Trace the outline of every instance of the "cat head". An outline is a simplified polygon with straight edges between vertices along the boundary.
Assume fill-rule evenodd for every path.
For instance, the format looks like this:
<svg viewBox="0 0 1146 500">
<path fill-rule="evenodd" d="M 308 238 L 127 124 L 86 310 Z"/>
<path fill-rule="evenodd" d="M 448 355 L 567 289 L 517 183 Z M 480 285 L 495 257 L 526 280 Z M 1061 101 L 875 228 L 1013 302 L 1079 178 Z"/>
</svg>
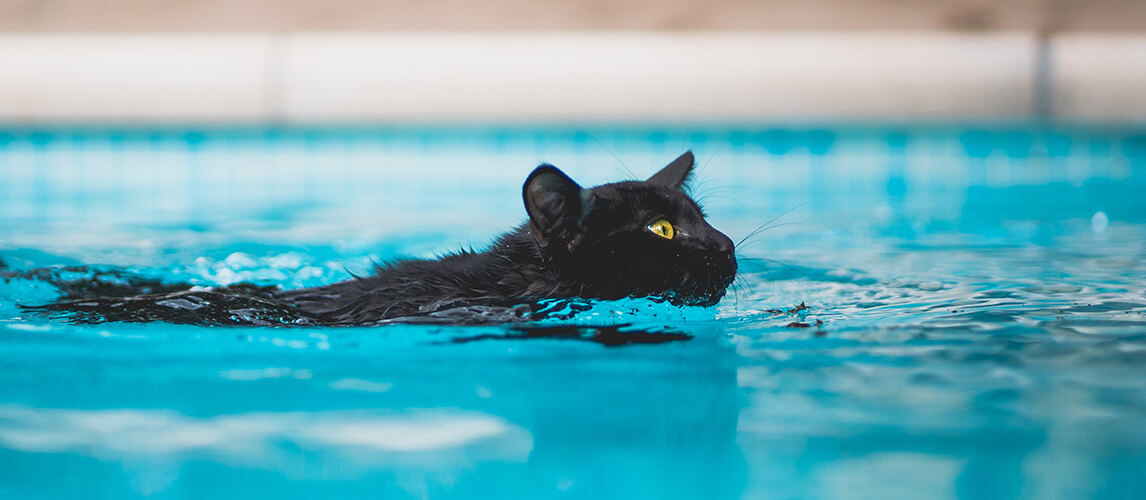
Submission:
<svg viewBox="0 0 1146 500">
<path fill-rule="evenodd" d="M 523 197 L 529 217 L 529 229 L 548 264 L 561 274 L 561 278 L 580 285 L 582 296 L 609 299 L 646 296 L 662 297 L 675 304 L 713 305 L 721 299 L 734 278 L 737 268 L 733 243 L 728 237 L 708 224 L 700 207 L 685 191 L 695 163 L 692 152 L 686 152 L 645 181 L 625 181 L 584 188 L 551 164 L 536 167 L 523 186 Z"/>
</svg>

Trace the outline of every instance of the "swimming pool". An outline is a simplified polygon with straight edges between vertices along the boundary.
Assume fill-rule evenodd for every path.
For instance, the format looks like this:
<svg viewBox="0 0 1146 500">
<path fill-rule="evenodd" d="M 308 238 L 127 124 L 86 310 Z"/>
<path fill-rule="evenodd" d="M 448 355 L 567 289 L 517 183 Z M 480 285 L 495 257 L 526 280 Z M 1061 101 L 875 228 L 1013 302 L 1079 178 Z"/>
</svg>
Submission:
<svg viewBox="0 0 1146 500">
<path fill-rule="evenodd" d="M 371 328 L 206 328 L 156 323 L 79 325 L 29 315 L 16 305 L 50 302 L 57 292 L 43 280 L 11 277 L 0 284 L 0 498 L 347 498 L 1142 498 L 1146 486 L 1146 215 L 1146 130 L 1081 126 L 931 124 L 910 126 L 448 127 L 109 129 L 105 128 L 5 129 L 0 133 L 0 258 L 10 276 L 45 267 L 80 277 L 100 271 L 209 286 L 247 281 L 290 288 L 325 284 L 369 271 L 373 261 L 404 255 L 427 256 L 464 246 L 482 246 L 523 219 L 520 184 L 537 162 L 551 162 L 587 185 L 650 174 L 687 148 L 696 151 L 700 169 L 694 186 L 714 225 L 736 240 L 774 218 L 773 228 L 739 246 L 742 279 L 716 309 L 681 309 L 640 300 L 598 304 L 564 322 L 610 328 L 538 337 L 503 327 L 390 326 Z"/>
</svg>

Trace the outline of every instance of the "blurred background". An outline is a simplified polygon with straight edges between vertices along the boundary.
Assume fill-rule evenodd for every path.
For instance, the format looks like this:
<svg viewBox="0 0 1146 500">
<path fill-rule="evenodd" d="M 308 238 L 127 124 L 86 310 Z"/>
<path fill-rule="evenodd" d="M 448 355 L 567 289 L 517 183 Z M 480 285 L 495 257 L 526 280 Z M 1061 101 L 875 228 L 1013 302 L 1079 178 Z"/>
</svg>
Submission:
<svg viewBox="0 0 1146 500">
<path fill-rule="evenodd" d="M 1062 119 L 1140 123 L 1146 111 L 1142 88 L 1146 78 L 1146 3 L 1130 0 L 960 0 L 662 1 L 566 0 L 547 2 L 433 0 L 428 2 L 348 1 L 0 0 L 0 121 L 12 124 L 64 122 L 368 123 L 428 121 L 747 121 L 840 120 Z"/>
<path fill-rule="evenodd" d="M 310 0 L 250 0 L 239 2 L 216 0 L 183 1 L 169 0 L 5 0 L 0 3 L 0 30 L 27 32 L 82 31 L 86 32 L 153 31 L 198 32 L 243 31 L 280 32 L 298 31 L 445 30 L 809 30 L 941 30 L 974 31 L 1051 29 L 1069 31 L 1140 31 L 1146 28 L 1146 7 L 1134 0 L 1015 0 L 1001 3 L 982 0 L 812 0 L 797 2 L 773 0 L 716 0 L 705 2 L 682 0 L 555 0 L 550 2 L 433 0 L 419 2 L 348 0 L 321 2 Z"/>
</svg>

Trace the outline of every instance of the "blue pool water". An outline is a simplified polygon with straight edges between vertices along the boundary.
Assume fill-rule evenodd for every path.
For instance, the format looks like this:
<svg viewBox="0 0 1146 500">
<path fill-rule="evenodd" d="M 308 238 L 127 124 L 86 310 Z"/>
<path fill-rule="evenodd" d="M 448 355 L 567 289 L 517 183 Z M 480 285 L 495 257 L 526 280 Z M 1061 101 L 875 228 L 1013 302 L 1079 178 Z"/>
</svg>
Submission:
<svg viewBox="0 0 1146 500">
<path fill-rule="evenodd" d="M 80 278 L 95 269 L 205 286 L 247 282 L 292 288 L 329 283 L 367 272 L 374 261 L 399 256 L 430 256 L 462 246 L 482 246 L 523 219 L 520 184 L 537 162 L 552 162 L 586 185 L 646 175 L 690 147 L 701 161 L 694 192 L 703 199 L 712 223 L 737 240 L 775 217 L 774 227 L 740 246 L 742 277 L 726 299 L 713 309 L 681 309 L 641 300 L 599 304 L 565 322 L 680 334 L 674 341 L 647 343 L 604 345 L 593 335 L 525 339 L 509 328 L 394 325 L 370 328 L 203 328 L 156 323 L 76 325 L 26 314 L 18 305 L 49 303 L 58 293 L 44 280 L 14 277 L 0 282 L 0 498 L 926 498 L 1146 498 L 1146 131 L 1091 127 L 929 125 L 905 127 L 539 127 L 240 129 L 5 129 L 0 132 L 0 259 L 10 277 L 45 267 Z"/>
</svg>

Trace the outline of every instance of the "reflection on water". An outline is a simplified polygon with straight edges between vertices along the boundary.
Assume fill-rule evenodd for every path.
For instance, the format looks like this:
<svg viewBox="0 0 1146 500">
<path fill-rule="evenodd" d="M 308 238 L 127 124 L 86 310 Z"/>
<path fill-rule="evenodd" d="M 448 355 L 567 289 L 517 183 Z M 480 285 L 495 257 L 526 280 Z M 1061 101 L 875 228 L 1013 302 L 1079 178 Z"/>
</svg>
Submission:
<svg viewBox="0 0 1146 500">
<path fill-rule="evenodd" d="M 218 455 L 212 458 L 248 466 L 261 466 L 276 461 L 272 444 L 284 442 L 316 450 L 329 449 L 338 453 L 385 462 L 404 462 L 408 457 L 397 459 L 389 455 L 399 453 L 431 453 L 441 450 L 466 447 L 477 441 L 497 439 L 512 442 L 507 458 L 520 460 L 528 453 L 530 446 L 528 433 L 512 428 L 500 419 L 484 415 L 454 415 L 444 412 L 410 412 L 404 415 L 373 415 L 363 412 L 255 413 L 194 418 L 167 410 L 66 410 L 5 406 L 0 408 L 0 442 L 13 449 L 35 452 L 68 452 L 128 460 L 178 461 L 197 454 Z"/>
<path fill-rule="evenodd" d="M 75 471 L 54 484 L 65 494 L 81 494 L 97 472 L 114 495 L 178 496 L 203 492 L 202 477 L 247 492 L 256 481 L 260 491 L 299 495 L 294 486 L 332 482 L 349 493 L 367 491 L 384 495 L 495 495 L 500 498 L 532 498 L 539 494 L 605 497 L 635 496 L 737 498 L 742 490 L 744 464 L 736 444 L 739 398 L 731 350 L 711 327 L 691 330 L 701 338 L 683 342 L 605 350 L 599 343 L 542 338 L 528 341 L 441 343 L 444 338 L 474 334 L 464 327 L 448 333 L 420 326 L 398 325 L 329 335 L 327 347 L 288 345 L 310 334 L 290 329 L 273 335 L 286 341 L 249 342 L 234 331 L 197 337 L 193 328 L 157 339 L 144 334 L 139 338 L 99 337 L 98 353 L 68 337 L 84 327 L 61 326 L 50 332 L 5 331 L 7 340 L 20 335 L 27 349 L 0 388 L 14 399 L 37 404 L 0 407 L 0 460 L 25 473 L 5 484 L 14 492 L 29 494 L 63 464 Z M 45 393 L 32 387 L 63 378 L 71 382 L 70 390 Z M 404 336 L 403 341 L 386 342 L 387 333 Z M 77 409 L 90 404 L 104 409 Z"/>
</svg>

